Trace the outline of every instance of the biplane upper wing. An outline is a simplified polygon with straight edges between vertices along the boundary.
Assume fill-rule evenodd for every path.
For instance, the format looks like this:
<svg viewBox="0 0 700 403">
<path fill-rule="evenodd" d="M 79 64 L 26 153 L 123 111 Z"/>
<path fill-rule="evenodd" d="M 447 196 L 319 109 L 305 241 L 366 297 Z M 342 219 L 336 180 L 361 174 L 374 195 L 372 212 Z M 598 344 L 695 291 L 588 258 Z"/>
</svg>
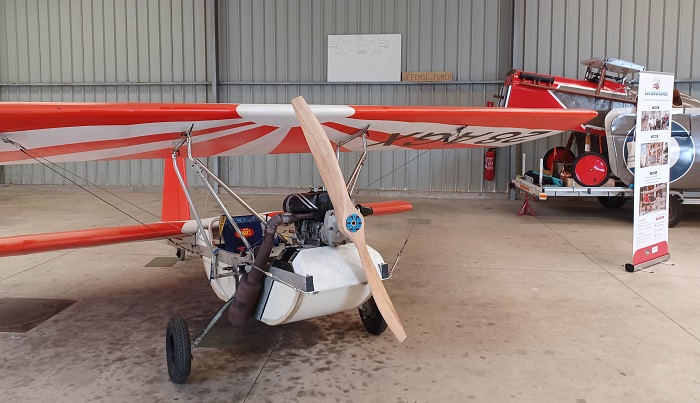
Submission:
<svg viewBox="0 0 700 403">
<path fill-rule="evenodd" d="M 253 104 L 162 104 L 140 103 L 0 103 L 0 164 L 32 163 L 39 156 L 53 162 L 126 159 L 169 158 L 175 143 L 192 127 L 193 152 L 196 157 L 260 154 L 304 153 L 309 151 L 291 105 Z M 346 141 L 363 128 L 368 127 L 368 146 L 370 150 L 398 150 L 446 148 L 496 147 L 512 145 L 549 136 L 585 123 L 597 115 L 593 110 L 443 107 L 318 105 L 311 108 L 321 122 L 331 141 L 342 144 L 342 151 L 362 150 L 362 138 Z"/>
<path fill-rule="evenodd" d="M 91 103 L 0 103 L 0 165 L 29 163 L 127 159 L 170 158 L 174 145 L 181 140 L 183 133 L 191 130 L 194 157 L 254 154 L 277 154 L 310 152 L 292 105 L 217 104 Z M 597 112 L 585 110 L 443 107 L 367 106 L 320 105 L 311 107 L 331 141 L 341 145 L 343 151 L 363 150 L 362 139 L 353 135 L 368 127 L 368 149 L 373 150 L 415 150 L 439 148 L 459 148 L 507 146 L 552 135 L 577 126 L 595 117 Z M 150 239 L 176 238 L 196 233 L 196 224 L 189 220 L 188 205 L 174 206 L 173 197 L 167 197 L 170 205 L 163 204 L 163 222 L 138 225 L 28 235 L 0 238 L 0 257 L 22 254 Z M 406 201 L 375 203 L 375 214 L 390 214 L 411 210 L 411 205 Z M 177 209 L 185 214 L 178 217 Z"/>
</svg>

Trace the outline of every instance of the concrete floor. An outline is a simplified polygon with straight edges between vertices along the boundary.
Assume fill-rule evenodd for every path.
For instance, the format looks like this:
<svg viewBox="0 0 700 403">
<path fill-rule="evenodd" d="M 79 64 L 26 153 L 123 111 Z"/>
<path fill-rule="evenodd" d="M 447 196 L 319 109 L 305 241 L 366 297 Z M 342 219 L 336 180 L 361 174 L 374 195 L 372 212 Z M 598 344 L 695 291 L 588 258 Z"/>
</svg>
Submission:
<svg viewBox="0 0 700 403">
<path fill-rule="evenodd" d="M 402 215 L 368 218 L 368 241 L 391 263 L 410 232 L 409 241 L 393 279 L 386 284 L 409 336 L 401 345 L 387 332 L 377 338 L 366 333 L 355 311 L 278 327 L 255 324 L 238 330 L 221 323 L 194 353 L 192 375 L 185 386 L 169 383 L 164 356 L 164 330 L 169 317 L 176 312 L 187 318 L 191 333 L 198 332 L 221 305 L 209 287 L 200 262 L 192 257 L 171 267 L 143 267 L 156 257 L 173 255 L 173 250 L 160 242 L 145 242 L 0 259 L 0 297 L 76 299 L 76 303 L 26 334 L 0 333 L 0 395 L 3 401 L 103 401 L 356 402 L 488 402 L 529 401 L 552 402 L 696 402 L 700 397 L 700 272 L 697 241 L 700 237 L 700 209 L 687 208 L 685 220 L 670 232 L 672 264 L 653 267 L 654 273 L 626 273 L 622 266 L 631 257 L 631 206 L 616 210 L 603 209 L 594 199 L 556 200 L 534 204 L 538 217 L 516 216 L 521 203 L 502 200 L 412 200 L 414 211 Z M 1 236 L 134 223 L 116 211 L 79 190 L 9 186 L 0 186 Z M 117 195 L 159 214 L 160 193 L 120 191 Z M 261 210 L 278 210 L 282 195 L 250 195 L 247 200 Z M 127 205 L 128 211 L 143 220 L 158 220 Z M 198 204 L 212 211 L 213 202 L 198 194 Z"/>
</svg>

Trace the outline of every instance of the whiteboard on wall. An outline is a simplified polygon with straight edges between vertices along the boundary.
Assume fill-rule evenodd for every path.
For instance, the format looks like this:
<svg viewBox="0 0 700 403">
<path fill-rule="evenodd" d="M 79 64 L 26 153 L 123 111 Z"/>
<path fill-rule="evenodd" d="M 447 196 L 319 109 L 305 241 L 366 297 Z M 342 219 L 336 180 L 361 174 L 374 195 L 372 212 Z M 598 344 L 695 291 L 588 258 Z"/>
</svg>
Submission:
<svg viewBox="0 0 700 403">
<path fill-rule="evenodd" d="M 401 34 L 375 34 L 371 35 L 328 35 L 328 67 L 327 82 L 388 82 L 401 81 Z"/>
</svg>

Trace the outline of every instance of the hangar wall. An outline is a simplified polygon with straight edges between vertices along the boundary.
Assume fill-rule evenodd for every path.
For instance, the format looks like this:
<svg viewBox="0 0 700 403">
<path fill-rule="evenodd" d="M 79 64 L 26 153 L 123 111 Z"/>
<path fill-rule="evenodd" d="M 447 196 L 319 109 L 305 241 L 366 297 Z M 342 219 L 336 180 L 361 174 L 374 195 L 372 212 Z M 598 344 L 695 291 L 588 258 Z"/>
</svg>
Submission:
<svg viewBox="0 0 700 403">
<path fill-rule="evenodd" d="M 408 1 L 386 0 L 303 2 L 243 0 L 239 2 L 221 2 L 220 13 L 220 46 L 221 102 L 283 103 L 300 93 L 311 103 L 411 105 L 485 105 L 497 91 L 503 76 L 510 68 L 510 44 L 512 20 L 510 1 Z M 472 150 L 372 152 L 358 182 L 358 188 L 393 190 L 483 192 L 505 191 L 507 185 L 507 158 L 499 158 L 496 182 L 482 181 L 483 149 Z M 328 34 L 365 34 L 369 33 L 398 33 L 402 35 L 402 71 L 452 71 L 456 82 L 448 84 L 431 84 L 399 83 L 387 84 L 365 83 L 340 84 L 326 82 L 326 39 Z M 309 177 L 313 163 L 309 155 L 231 157 L 222 162 L 222 170 L 229 182 L 249 186 L 273 187 L 294 186 L 302 187 L 321 182 L 317 177 L 311 184 Z M 352 169 L 359 154 L 351 153 L 342 155 L 341 165 L 346 173 Z"/>
<path fill-rule="evenodd" d="M 153 1 L 117 0 L 0 0 L 0 101 L 131 102 L 207 102 L 208 83 L 207 78 L 205 2 L 195 0 Z M 163 162 L 159 160 L 135 160 L 131 161 L 90 162 L 58 164 L 63 168 L 100 185 L 148 186 L 162 183 Z M 38 164 L 3 167 L 0 183 L 43 184 L 71 184 L 55 172 Z"/>
<path fill-rule="evenodd" d="M 356 103 L 436 105 L 483 105 L 496 93 L 503 74 L 510 68 L 511 2 L 438 0 L 432 1 L 370 0 L 325 2 L 306 0 L 218 1 L 219 46 L 218 98 L 220 102 L 287 102 L 300 93 L 315 103 Z M 165 101 L 206 102 L 211 78 L 208 72 L 206 17 L 205 2 L 188 0 L 138 2 L 134 0 L 61 0 L 0 0 L 0 20 L 6 28 L 0 30 L 0 55 L 6 55 L 0 63 L 0 101 Z M 422 191 L 503 192 L 508 185 L 507 158 L 498 158 L 497 181 L 482 182 L 483 150 L 372 153 L 357 187 Z M 456 81 L 448 84 L 372 83 L 335 84 L 325 83 L 326 34 L 401 33 L 403 50 L 402 70 L 453 70 Z M 223 157 L 220 162 L 222 176 L 229 184 L 256 187 L 303 187 L 321 182 L 311 174 L 316 170 L 309 155 Z M 162 161 L 126 161 L 65 164 L 66 168 L 102 185 L 151 185 L 160 183 Z M 2 183 L 65 183 L 64 179 L 39 165 L 4 167 Z M 347 172 L 352 166 L 357 155 L 344 155 L 342 163 Z"/>
<path fill-rule="evenodd" d="M 265 102 L 287 102 L 299 93 L 314 103 L 445 105 L 485 105 L 498 90 L 503 76 L 512 66 L 551 74 L 582 75 L 579 60 L 595 56 L 611 56 L 646 64 L 649 68 L 675 72 L 683 88 L 698 97 L 700 75 L 700 43 L 692 40 L 700 21 L 700 8 L 691 0 L 576 0 L 564 2 L 549 0 L 468 0 L 343 0 L 333 1 L 293 0 L 219 0 L 215 15 L 211 0 L 163 0 L 146 2 L 133 0 L 0 0 L 0 101 Z M 507 150 L 498 150 L 496 182 L 482 181 L 483 150 L 372 153 L 358 184 L 359 188 L 419 191 L 474 192 L 505 192 L 509 180 Z M 375 83 L 325 83 L 326 35 L 357 33 L 402 33 L 403 71 L 454 71 L 455 82 L 447 84 Z M 320 183 L 309 155 L 223 157 L 217 161 L 223 177 L 231 185 L 258 187 L 302 187 Z M 162 161 L 145 160 L 64 164 L 65 168 L 99 184 L 139 186 L 157 185 L 161 182 Z M 64 178 L 39 165 L 3 167 L 0 183 L 64 184 Z M 555 138 L 517 147 L 516 155 L 526 151 L 532 160 L 563 139 Z M 342 155 L 342 166 L 347 173 L 357 155 Z M 218 46 L 213 49 L 212 21 L 218 21 Z"/>
</svg>

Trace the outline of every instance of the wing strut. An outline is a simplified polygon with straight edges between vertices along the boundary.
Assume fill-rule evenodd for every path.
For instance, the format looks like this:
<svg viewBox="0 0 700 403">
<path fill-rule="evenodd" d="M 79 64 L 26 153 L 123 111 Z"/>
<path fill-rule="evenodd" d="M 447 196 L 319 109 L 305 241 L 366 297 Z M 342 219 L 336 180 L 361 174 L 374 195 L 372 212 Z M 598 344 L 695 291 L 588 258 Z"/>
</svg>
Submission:
<svg viewBox="0 0 700 403">
<path fill-rule="evenodd" d="M 367 138 L 368 136 L 367 131 L 370 125 L 365 126 L 365 127 L 349 138 L 344 140 L 337 144 L 336 151 L 336 158 L 339 160 L 340 149 L 342 145 L 362 135 L 363 143 L 363 151 L 356 165 L 346 183 L 346 187 L 350 196 L 353 193 L 360 171 L 366 160 L 367 154 Z"/>
</svg>

